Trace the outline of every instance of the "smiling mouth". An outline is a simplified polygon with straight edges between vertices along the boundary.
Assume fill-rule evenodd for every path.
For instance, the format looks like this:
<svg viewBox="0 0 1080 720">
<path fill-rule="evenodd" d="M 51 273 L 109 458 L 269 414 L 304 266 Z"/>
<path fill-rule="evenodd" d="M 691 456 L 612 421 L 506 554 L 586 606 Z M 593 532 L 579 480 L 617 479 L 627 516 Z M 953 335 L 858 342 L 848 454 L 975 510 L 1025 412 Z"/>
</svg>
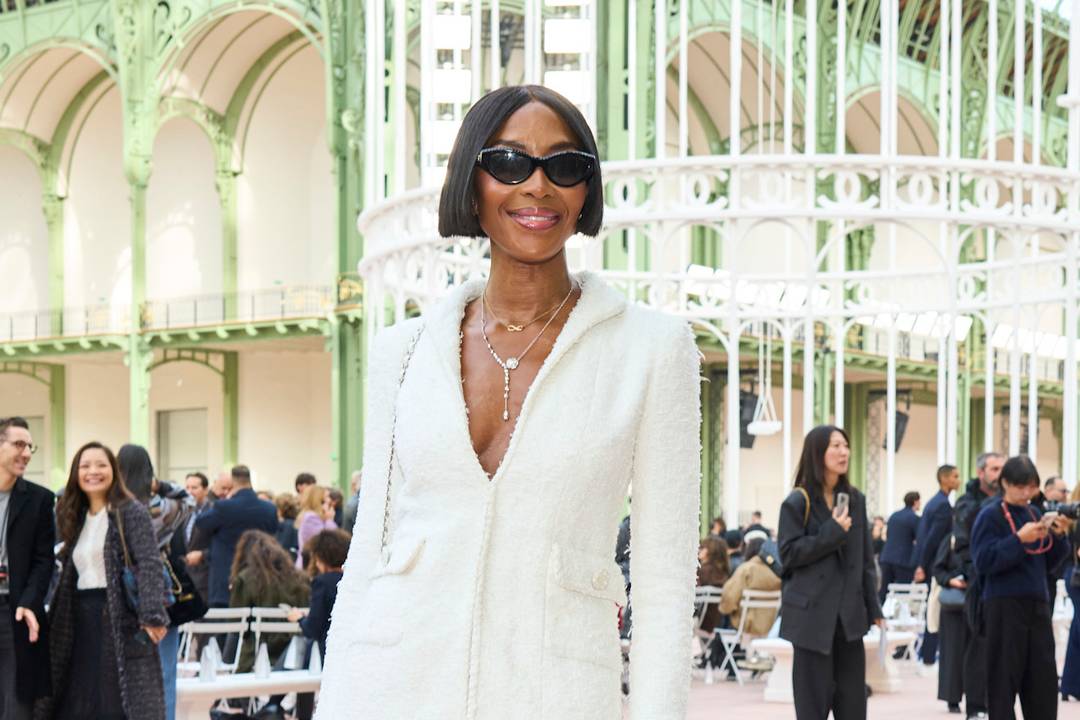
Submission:
<svg viewBox="0 0 1080 720">
<path fill-rule="evenodd" d="M 532 231 L 544 231 L 555 227 L 560 221 L 559 213 L 545 208 L 529 207 L 507 212 L 508 214 L 519 226 Z"/>
</svg>

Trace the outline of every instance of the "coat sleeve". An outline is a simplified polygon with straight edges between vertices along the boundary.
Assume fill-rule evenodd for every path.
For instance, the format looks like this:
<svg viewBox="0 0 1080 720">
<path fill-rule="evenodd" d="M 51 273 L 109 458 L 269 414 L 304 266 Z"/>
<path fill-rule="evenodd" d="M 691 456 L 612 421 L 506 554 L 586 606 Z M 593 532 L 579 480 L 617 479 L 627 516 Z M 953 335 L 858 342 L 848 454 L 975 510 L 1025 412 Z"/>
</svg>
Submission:
<svg viewBox="0 0 1080 720">
<path fill-rule="evenodd" d="M 951 521 L 951 509 L 947 501 L 939 504 L 935 510 L 932 518 L 929 518 L 929 526 L 924 538 L 920 538 L 921 544 L 918 551 L 918 567 L 922 567 L 925 572 L 929 574 L 937 550 L 942 540 L 949 532 Z"/>
<path fill-rule="evenodd" d="M 630 558 L 634 623 L 630 685 L 634 688 L 630 706 L 629 720 L 682 720 L 686 714 L 690 684 L 692 613 L 695 590 L 700 502 L 700 354 L 689 326 L 679 323 L 676 333 L 667 334 L 664 351 L 651 369 L 635 445 L 632 469 L 631 551 Z"/>
<path fill-rule="evenodd" d="M 333 594 L 334 586 L 326 582 L 325 578 L 316 577 L 312 583 L 308 614 L 301 619 L 299 623 L 304 636 L 317 641 L 324 637 L 329 623 L 330 610 L 333 605 Z"/>
<path fill-rule="evenodd" d="M 328 637 L 322 688 L 324 697 L 347 696 L 355 688 L 355 679 L 349 672 L 348 648 L 351 644 L 350 632 L 376 620 L 362 617 L 360 604 L 369 583 L 369 577 L 379 558 L 390 448 L 390 438 L 393 409 L 397 394 L 402 361 L 406 347 L 416 332 L 419 320 L 410 320 L 393 326 L 379 333 L 372 344 L 367 368 L 364 446 L 363 450 L 364 488 L 360 494 L 356 523 L 331 617 L 345 618 L 340 622 L 332 622 Z M 418 351 L 423 347 L 422 337 Z"/>
<path fill-rule="evenodd" d="M 18 600 L 18 606 L 32 610 L 41 622 L 45 615 L 44 605 L 54 568 L 55 525 L 54 521 L 52 496 L 51 492 L 47 500 L 43 500 L 39 505 L 39 511 L 35 529 L 30 570 L 24 590 Z"/>
<path fill-rule="evenodd" d="M 158 548 L 156 537 L 148 510 L 140 503 L 131 500 L 121 510 L 124 520 L 125 539 L 135 567 L 139 597 L 139 606 L 138 619 L 140 625 L 155 627 L 168 626 L 168 616 L 165 610 L 165 593 L 162 562 Z"/>
<path fill-rule="evenodd" d="M 748 585 L 747 581 L 751 566 L 748 560 L 739 566 L 732 577 L 724 584 L 719 610 L 723 615 L 732 615 L 738 608 L 744 590 Z"/>
<path fill-rule="evenodd" d="M 847 534 L 840 525 L 831 518 L 821 525 L 816 534 L 810 534 L 804 524 L 805 512 L 805 501 L 801 493 L 793 491 L 782 504 L 778 527 L 778 543 L 782 565 L 785 572 L 809 565 L 837 551 L 846 541 Z"/>
</svg>

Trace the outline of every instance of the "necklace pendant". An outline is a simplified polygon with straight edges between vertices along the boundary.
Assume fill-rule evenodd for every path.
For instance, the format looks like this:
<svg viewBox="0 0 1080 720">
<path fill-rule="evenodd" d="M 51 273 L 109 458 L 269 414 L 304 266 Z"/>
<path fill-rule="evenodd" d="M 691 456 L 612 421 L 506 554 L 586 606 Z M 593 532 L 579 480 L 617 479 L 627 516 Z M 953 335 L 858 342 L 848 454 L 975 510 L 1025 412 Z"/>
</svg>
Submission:
<svg viewBox="0 0 1080 720">
<path fill-rule="evenodd" d="M 507 324 L 506 327 L 508 332 L 514 333 L 523 331 L 525 326 L 519 325 Z"/>
<path fill-rule="evenodd" d="M 514 357 L 509 357 L 506 361 L 505 365 L 508 370 L 513 370 L 517 368 L 519 363 L 518 358 Z"/>
<path fill-rule="evenodd" d="M 504 422 L 509 420 L 509 413 L 507 410 L 503 410 L 502 418 Z"/>
</svg>

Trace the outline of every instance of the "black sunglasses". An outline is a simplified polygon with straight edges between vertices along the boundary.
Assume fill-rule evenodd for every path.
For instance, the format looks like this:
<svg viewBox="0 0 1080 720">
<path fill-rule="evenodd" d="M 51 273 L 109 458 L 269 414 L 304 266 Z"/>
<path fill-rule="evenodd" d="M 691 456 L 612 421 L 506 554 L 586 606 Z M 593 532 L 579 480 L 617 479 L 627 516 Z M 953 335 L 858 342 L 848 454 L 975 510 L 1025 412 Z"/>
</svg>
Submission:
<svg viewBox="0 0 1080 720">
<path fill-rule="evenodd" d="M 541 167 L 549 180 L 560 187 L 571 187 L 589 179 L 595 172 L 597 159 L 594 155 L 579 151 L 562 151 L 540 158 L 535 157 L 518 150 L 502 147 L 495 147 L 482 149 L 477 155 L 476 164 L 502 184 L 520 184 L 529 178 L 537 167 Z"/>
</svg>

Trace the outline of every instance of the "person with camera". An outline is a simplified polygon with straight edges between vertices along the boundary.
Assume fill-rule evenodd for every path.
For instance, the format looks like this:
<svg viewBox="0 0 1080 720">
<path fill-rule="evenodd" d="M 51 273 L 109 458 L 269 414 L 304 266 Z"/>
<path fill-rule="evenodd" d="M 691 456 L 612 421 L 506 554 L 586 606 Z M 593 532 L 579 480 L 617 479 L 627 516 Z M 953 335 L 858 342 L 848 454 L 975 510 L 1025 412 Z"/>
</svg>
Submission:
<svg viewBox="0 0 1080 720">
<path fill-rule="evenodd" d="M 971 548 L 981 593 L 981 616 L 987 639 L 988 675 L 989 716 L 993 720 L 1014 718 L 1014 706 L 1018 693 L 1025 718 L 1052 720 L 1057 716 L 1057 674 L 1052 623 L 1052 599 L 1048 593 L 1046 577 L 1070 556 L 1066 519 L 1056 513 L 1041 514 L 1029 501 L 1039 492 L 1039 473 L 1029 457 L 1020 455 L 1010 458 L 1002 469 L 1002 502 L 989 504 L 979 512 L 972 530 Z"/>
<path fill-rule="evenodd" d="M 1066 563 L 1065 586 L 1074 608 L 1074 612 L 1070 627 L 1064 665 L 1061 675 L 1060 690 L 1063 700 L 1080 699 L 1080 523 L 1074 521 L 1069 535 L 1072 549 L 1070 562 Z M 1080 504 L 1080 482 L 1073 488 L 1068 502 L 1075 507 Z"/>
<path fill-rule="evenodd" d="M 847 473 L 850 454 L 848 435 L 838 427 L 825 425 L 814 428 L 806 437 L 795 481 L 795 490 L 784 500 L 780 512 L 778 541 L 783 574 L 780 636 L 794 645 L 792 685 L 797 720 L 826 720 L 831 710 L 835 720 L 862 720 L 866 719 L 865 656 L 863 638 L 872 622 L 883 628 L 885 623 L 876 591 L 876 574 L 865 497 L 848 482 Z"/>
</svg>

